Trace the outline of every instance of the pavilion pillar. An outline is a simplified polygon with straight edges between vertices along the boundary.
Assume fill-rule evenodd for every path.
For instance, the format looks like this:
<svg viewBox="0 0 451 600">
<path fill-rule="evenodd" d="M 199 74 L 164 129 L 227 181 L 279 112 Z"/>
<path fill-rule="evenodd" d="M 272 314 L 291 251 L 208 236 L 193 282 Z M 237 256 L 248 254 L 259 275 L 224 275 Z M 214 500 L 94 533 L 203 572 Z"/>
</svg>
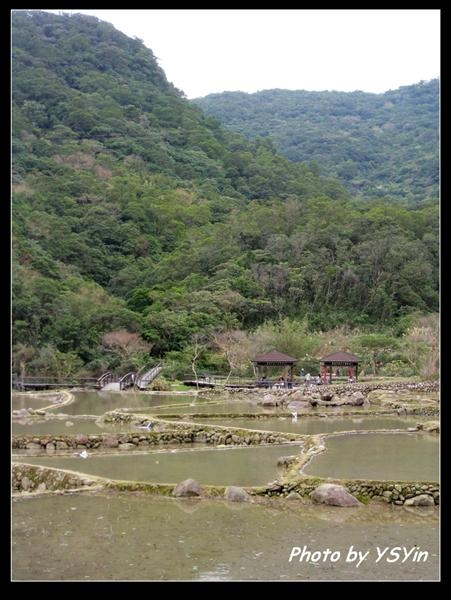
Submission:
<svg viewBox="0 0 451 600">
<path fill-rule="evenodd" d="M 327 366 L 325 365 L 323 365 L 323 383 L 326 384 L 327 384 Z"/>
<path fill-rule="evenodd" d="M 332 381 L 332 364 L 330 364 L 329 371 L 329 382 L 331 385 Z"/>
<path fill-rule="evenodd" d="M 355 368 L 355 380 L 357 384 L 358 378 L 358 363 L 356 363 Z"/>
</svg>

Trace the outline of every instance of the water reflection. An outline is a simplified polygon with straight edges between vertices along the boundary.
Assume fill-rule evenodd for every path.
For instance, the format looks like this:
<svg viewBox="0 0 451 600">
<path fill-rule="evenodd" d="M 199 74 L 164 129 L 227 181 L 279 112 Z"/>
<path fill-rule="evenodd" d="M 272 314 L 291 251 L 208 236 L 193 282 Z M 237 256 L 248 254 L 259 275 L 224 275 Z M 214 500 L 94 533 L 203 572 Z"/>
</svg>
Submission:
<svg viewBox="0 0 451 600">
<path fill-rule="evenodd" d="M 301 581 L 318 580 L 438 580 L 438 510 L 421 517 L 417 514 L 422 510 L 407 512 L 402 508 L 368 505 L 357 511 L 325 506 L 298 506 L 296 510 L 281 503 L 243 504 L 238 511 L 230 511 L 227 502 L 203 500 L 197 503 L 139 495 L 102 494 L 96 495 L 52 496 L 14 502 L 12 510 L 12 578 L 18 581 L 41 580 L 125 580 L 163 581 L 174 580 L 232 581 L 285 580 Z M 351 545 L 360 550 L 374 550 L 375 546 L 386 547 L 418 545 L 430 553 L 427 562 L 386 563 L 368 559 L 357 568 L 341 559 L 332 569 L 330 564 L 316 564 L 288 561 L 292 547 L 305 545 L 313 549 L 333 549 L 345 554 Z M 192 512 L 186 510 L 187 505 L 199 507 Z"/>
</svg>

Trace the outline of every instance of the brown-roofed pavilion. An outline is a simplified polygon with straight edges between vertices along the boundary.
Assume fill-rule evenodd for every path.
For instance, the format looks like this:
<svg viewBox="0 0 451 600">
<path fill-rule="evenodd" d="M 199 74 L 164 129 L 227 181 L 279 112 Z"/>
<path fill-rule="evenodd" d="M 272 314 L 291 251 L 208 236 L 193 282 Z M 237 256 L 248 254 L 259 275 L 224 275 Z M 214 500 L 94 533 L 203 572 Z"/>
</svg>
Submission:
<svg viewBox="0 0 451 600">
<path fill-rule="evenodd" d="M 340 367 L 338 366 L 349 367 L 349 378 L 353 380 L 354 374 L 354 368 L 355 370 L 355 381 L 357 381 L 358 373 L 358 365 L 362 360 L 350 353 L 340 351 L 328 355 L 319 360 L 323 367 L 323 379 L 324 383 L 327 383 L 327 367 L 329 367 L 329 383 L 332 383 L 332 366 Z"/>
<path fill-rule="evenodd" d="M 267 376 L 268 367 L 275 366 L 285 366 L 290 368 L 287 380 L 289 384 L 292 384 L 294 376 L 294 365 L 298 359 L 276 351 L 272 351 L 255 357 L 252 361 L 254 363 L 258 380 L 261 380 L 261 375 L 263 372 L 265 379 Z"/>
</svg>

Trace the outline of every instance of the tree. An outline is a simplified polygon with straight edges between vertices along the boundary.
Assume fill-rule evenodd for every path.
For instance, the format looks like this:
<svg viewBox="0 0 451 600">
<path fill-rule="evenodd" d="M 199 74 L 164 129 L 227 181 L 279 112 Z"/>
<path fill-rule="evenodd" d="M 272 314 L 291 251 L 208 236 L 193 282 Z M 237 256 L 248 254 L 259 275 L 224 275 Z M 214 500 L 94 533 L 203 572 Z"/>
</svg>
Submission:
<svg viewBox="0 0 451 600">
<path fill-rule="evenodd" d="M 369 360 L 373 374 L 377 374 L 380 366 L 385 362 L 389 362 L 390 353 L 399 347 L 399 341 L 394 337 L 384 334 L 375 334 L 374 333 L 357 336 L 352 344 L 361 351 L 363 361 Z"/>
<path fill-rule="evenodd" d="M 131 333 L 125 330 L 116 330 L 104 334 L 102 338 L 102 344 L 104 348 L 111 351 L 118 356 L 125 365 L 130 366 L 138 360 L 140 355 L 148 354 L 152 348 L 152 344 L 144 341 L 138 333 Z"/>
<path fill-rule="evenodd" d="M 196 388 L 199 389 L 198 375 L 197 370 L 197 365 L 200 358 L 207 348 L 207 346 L 210 338 L 206 335 L 201 333 L 194 333 L 191 338 L 191 343 L 188 347 L 187 350 L 189 354 L 191 363 L 191 368 L 193 372 L 195 378 L 196 384 Z"/>
<path fill-rule="evenodd" d="M 252 343 L 245 331 L 237 330 L 228 330 L 226 331 L 216 332 L 213 336 L 213 344 L 219 349 L 226 359 L 229 366 L 229 371 L 225 383 L 226 385 L 233 371 L 235 370 L 242 371 L 249 363 L 250 358 L 252 358 Z"/>
</svg>

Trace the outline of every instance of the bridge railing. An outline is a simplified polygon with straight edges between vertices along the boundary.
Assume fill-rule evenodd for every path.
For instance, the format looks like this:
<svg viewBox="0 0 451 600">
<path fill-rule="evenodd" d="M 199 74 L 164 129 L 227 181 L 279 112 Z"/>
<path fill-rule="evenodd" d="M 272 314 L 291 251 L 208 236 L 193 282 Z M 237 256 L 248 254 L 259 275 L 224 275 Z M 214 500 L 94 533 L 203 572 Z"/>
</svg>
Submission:
<svg viewBox="0 0 451 600">
<path fill-rule="evenodd" d="M 113 382 L 115 379 L 115 375 L 111 372 L 107 372 L 103 374 L 97 379 L 97 387 L 101 389 L 102 388 L 109 383 Z"/>
<path fill-rule="evenodd" d="M 13 375 L 12 380 L 12 388 L 17 389 L 24 389 L 28 387 L 32 388 L 35 387 L 39 388 L 52 387 L 96 387 L 97 378 L 93 377 L 85 377 L 81 378 L 73 377 L 38 376 L 26 376 L 22 377 Z"/>
<path fill-rule="evenodd" d="M 121 390 L 125 389 L 134 385 L 136 373 L 134 372 L 129 372 L 119 379 L 119 383 L 120 389 Z"/>
</svg>

